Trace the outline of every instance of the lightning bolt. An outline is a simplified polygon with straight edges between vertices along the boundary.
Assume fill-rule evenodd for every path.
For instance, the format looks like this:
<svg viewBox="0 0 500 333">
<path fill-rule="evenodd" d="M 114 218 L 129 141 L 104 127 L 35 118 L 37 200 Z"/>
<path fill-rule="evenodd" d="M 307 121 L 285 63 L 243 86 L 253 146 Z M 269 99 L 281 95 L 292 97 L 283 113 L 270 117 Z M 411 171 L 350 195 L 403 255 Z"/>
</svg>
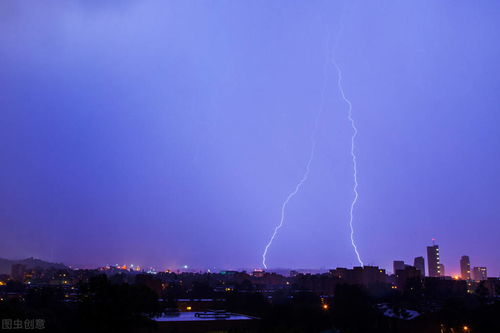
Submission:
<svg viewBox="0 0 500 333">
<path fill-rule="evenodd" d="M 342 71 L 335 60 L 335 56 L 332 56 L 332 62 L 337 72 L 337 85 L 343 100 L 348 106 L 348 119 L 351 125 L 352 131 L 350 152 L 353 166 L 353 190 L 354 196 L 350 206 L 349 216 L 350 236 L 352 246 L 356 255 L 357 259 L 361 266 L 365 266 L 364 265 L 356 245 L 354 238 L 354 228 L 353 224 L 354 216 L 354 209 L 357 203 L 359 195 L 358 190 L 357 167 L 357 160 L 355 150 L 355 144 L 358 131 L 352 113 L 352 104 L 345 94 L 342 83 Z M 316 142 L 315 138 L 319 120 L 324 108 L 324 103 L 327 79 L 327 69 L 328 61 L 325 65 L 321 103 L 320 109 L 316 117 L 315 125 L 310 138 L 311 142 L 311 151 L 306 166 L 305 171 L 302 177 L 295 187 L 293 191 L 289 193 L 281 207 L 281 216 L 279 224 L 276 226 L 270 239 L 266 246 L 262 256 L 262 263 L 264 268 L 268 268 L 266 263 L 268 251 L 284 222 L 286 208 L 290 201 L 299 191 L 302 186 L 309 176 L 311 164 L 314 157 Z M 333 49 L 335 51 L 338 38 L 344 28 L 341 26 L 338 32 Z"/>
<path fill-rule="evenodd" d="M 307 179 L 309 175 L 310 171 L 310 166 L 314 157 L 315 148 L 316 146 L 316 142 L 312 136 L 311 138 L 311 152 L 308 161 L 306 165 L 305 172 L 293 191 L 288 195 L 282 205 L 281 210 L 281 216 L 279 224 L 275 228 L 273 233 L 270 239 L 265 248 L 264 252 L 262 256 L 262 262 L 263 266 L 267 269 L 266 258 L 269 248 L 274 240 L 279 230 L 283 225 L 285 217 L 285 211 L 287 206 L 290 201 L 299 191 L 303 184 Z"/>
<path fill-rule="evenodd" d="M 353 225 L 354 211 L 355 206 L 358 200 L 359 195 L 357 189 L 358 189 L 357 168 L 357 161 L 355 151 L 355 143 L 358 132 L 355 122 L 352 115 L 352 104 L 345 94 L 342 83 L 342 72 L 340 68 L 336 62 L 334 58 L 332 60 L 333 64 L 336 69 L 338 76 L 337 84 L 342 98 L 348 106 L 348 119 L 351 125 L 352 129 L 351 144 L 351 148 L 350 152 L 352 161 L 353 169 L 353 180 L 354 184 L 353 188 L 354 196 L 350 206 L 350 218 L 349 216 L 350 235 L 351 243 L 352 245 L 358 260 L 361 266 L 364 266 L 363 262 L 360 257 L 354 238 L 354 229 Z"/>
<path fill-rule="evenodd" d="M 314 127 L 312 131 L 310 136 L 311 148 L 309 158 L 306 164 L 305 170 L 303 176 L 296 185 L 293 191 L 289 193 L 281 207 L 281 216 L 279 224 L 275 228 L 273 233 L 269 241 L 266 246 L 262 255 L 262 263 L 264 268 L 267 269 L 268 268 L 266 263 L 268 251 L 274 240 L 279 230 L 284 224 L 286 207 L 287 207 L 290 201 L 299 191 L 302 186 L 309 176 L 311 163 L 313 162 L 316 146 L 316 133 L 318 129 L 319 121 L 324 109 L 325 94 L 327 85 L 328 57 L 325 62 L 323 73 L 323 84 L 321 96 L 321 101 L 319 109 L 315 119 Z M 328 33 L 327 44 L 328 46 L 330 43 L 330 36 Z"/>
</svg>

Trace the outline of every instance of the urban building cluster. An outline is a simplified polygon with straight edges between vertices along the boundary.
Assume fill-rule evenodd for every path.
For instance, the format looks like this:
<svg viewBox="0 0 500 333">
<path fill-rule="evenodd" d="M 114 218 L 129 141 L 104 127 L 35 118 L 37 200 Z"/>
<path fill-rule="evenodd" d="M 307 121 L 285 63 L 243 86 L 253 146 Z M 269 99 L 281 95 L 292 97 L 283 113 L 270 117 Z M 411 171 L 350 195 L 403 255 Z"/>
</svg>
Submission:
<svg viewBox="0 0 500 333">
<path fill-rule="evenodd" d="M 415 257 L 414 260 L 413 265 L 409 265 L 401 260 L 397 260 L 393 261 L 393 271 L 396 278 L 401 277 L 405 280 L 411 277 L 425 277 L 461 280 L 466 281 L 469 293 L 473 291 L 481 281 L 488 281 L 487 268 L 480 266 L 471 268 L 470 259 L 468 255 L 463 255 L 460 259 L 460 275 L 447 276 L 445 272 L 445 267 L 440 258 L 440 252 L 439 245 L 435 244 L 427 247 L 427 269 L 426 271 L 425 259 L 423 256 Z M 490 281 L 496 281 L 496 279 L 490 279 Z M 488 286 L 492 282 L 487 282 Z"/>
<path fill-rule="evenodd" d="M 427 275 L 426 273 L 424 256 L 414 257 L 414 262 L 413 266 L 422 276 L 437 277 L 445 277 L 445 267 L 440 258 L 439 246 L 435 244 L 427 247 Z M 452 276 L 454 278 L 469 281 L 474 281 L 478 282 L 487 280 L 487 267 L 475 267 L 471 270 L 470 260 L 469 256 L 465 255 L 460 258 L 460 266 L 461 274 Z M 393 261 L 393 271 L 395 274 L 399 271 L 403 271 L 409 267 L 404 261 L 398 260 Z"/>
<path fill-rule="evenodd" d="M 167 331 L 175 329 L 179 332 L 191 332 L 195 327 L 202 327 L 208 331 L 221 328 L 246 330 L 257 325 L 254 315 L 265 316 L 265 312 L 259 312 L 263 306 L 278 307 L 288 304 L 305 304 L 315 297 L 318 301 L 318 311 L 329 312 L 339 298 L 339 293 L 351 293 L 359 298 L 358 288 L 365 291 L 373 301 L 379 315 L 389 319 L 407 320 L 426 315 L 432 319 L 432 314 L 446 306 L 446 299 L 486 299 L 497 300 L 500 296 L 500 278 L 488 277 L 485 267 L 476 267 L 471 270 L 469 257 L 463 256 L 460 261 L 462 270 L 461 276 L 447 277 L 440 259 L 438 244 L 427 247 L 427 266 L 423 257 L 416 257 L 412 266 L 400 261 L 394 261 L 393 274 L 377 266 L 362 266 L 350 268 L 339 267 L 322 273 L 315 274 L 293 270 L 283 274 L 256 269 L 252 271 L 225 270 L 216 272 L 157 271 L 132 265 L 121 265 L 107 266 L 95 269 L 72 269 L 63 265 L 39 267 L 33 267 L 20 263 L 12 263 L 10 274 L 0 275 L 0 307 L 12 301 L 22 301 L 31 297 L 38 292 L 44 294 L 48 288 L 62 297 L 64 303 L 70 306 L 86 302 L 95 295 L 93 288 L 98 291 L 115 286 L 132 286 L 149 290 L 163 310 L 162 315 L 153 318 Z M 414 303 L 413 309 L 403 309 L 397 303 L 401 296 Z M 437 325 L 431 319 L 421 320 L 421 325 Z M 349 294 L 343 299 L 354 297 Z M 258 302 L 253 305 L 250 300 Z"/>
<path fill-rule="evenodd" d="M 250 272 L 242 271 L 221 271 L 217 273 L 205 272 L 173 272 L 169 270 L 158 272 L 151 268 L 145 270 L 136 265 L 121 265 L 107 266 L 96 269 L 72 269 L 28 267 L 22 264 L 13 264 L 11 268 L 11 274 L 0 275 L 0 286 L 6 286 L 9 281 L 23 284 L 29 288 L 34 288 L 38 286 L 61 286 L 67 289 L 68 293 L 67 298 L 71 297 L 79 283 L 88 281 L 91 277 L 101 274 L 107 275 L 112 281 L 132 283 L 141 282 L 146 283 L 160 295 L 163 289 L 174 283 L 193 283 L 201 279 L 210 286 L 215 293 L 222 292 L 229 292 L 235 289 L 235 286 L 249 280 L 255 291 L 268 294 L 283 288 L 311 291 L 324 295 L 333 295 L 336 285 L 341 284 L 356 284 L 368 287 L 383 286 L 392 289 L 399 289 L 404 290 L 409 281 L 419 281 L 428 288 L 436 288 L 437 293 L 446 292 L 460 292 L 474 293 L 481 282 L 491 296 L 498 296 L 499 278 L 488 278 L 486 267 L 475 267 L 471 269 L 469 257 L 464 255 L 460 258 L 461 276 L 446 276 L 444 266 L 440 259 L 439 246 L 434 244 L 427 247 L 427 270 L 423 256 L 414 258 L 413 265 L 409 265 L 401 260 L 394 260 L 393 265 L 393 274 L 388 274 L 385 269 L 374 266 L 362 266 L 350 268 L 337 268 L 321 274 L 301 273 L 294 270 L 290 271 L 289 275 L 267 272 L 261 269 L 256 269 Z M 2 298 L 8 297 L 3 291 Z"/>
</svg>

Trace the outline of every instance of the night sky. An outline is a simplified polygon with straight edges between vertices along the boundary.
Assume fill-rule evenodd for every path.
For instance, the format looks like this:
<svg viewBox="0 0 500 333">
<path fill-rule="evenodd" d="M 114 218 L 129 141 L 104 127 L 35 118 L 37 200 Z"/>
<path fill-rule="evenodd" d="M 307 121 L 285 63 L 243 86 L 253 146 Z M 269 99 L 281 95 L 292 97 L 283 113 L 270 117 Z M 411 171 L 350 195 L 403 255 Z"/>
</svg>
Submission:
<svg viewBox="0 0 500 333">
<path fill-rule="evenodd" d="M 500 61 L 500 2 L 494 1 L 172 1 L 0 1 L 0 258 L 21 258 L 30 256 L 85 267 L 108 264 L 134 263 L 163 269 L 187 265 L 198 268 L 260 268 L 262 252 L 280 218 L 281 204 L 302 177 L 311 148 L 309 139 L 319 110 L 323 106 L 316 137 L 317 145 L 309 178 L 287 207 L 285 223 L 269 251 L 268 265 L 273 268 L 328 268 L 358 265 L 349 239 L 349 206 L 352 199 L 351 128 L 337 84 L 337 73 L 330 60 L 333 53 L 343 72 L 344 89 L 353 106 L 353 114 L 359 131 L 356 143 L 358 162 L 359 200 L 354 213 L 355 238 L 363 261 L 390 269 L 394 259 L 412 263 L 415 256 L 425 256 L 425 247 L 436 237 L 447 274 L 458 272 L 460 255 L 470 255 L 472 266 L 488 266 L 489 275 L 500 275 Z"/>
</svg>

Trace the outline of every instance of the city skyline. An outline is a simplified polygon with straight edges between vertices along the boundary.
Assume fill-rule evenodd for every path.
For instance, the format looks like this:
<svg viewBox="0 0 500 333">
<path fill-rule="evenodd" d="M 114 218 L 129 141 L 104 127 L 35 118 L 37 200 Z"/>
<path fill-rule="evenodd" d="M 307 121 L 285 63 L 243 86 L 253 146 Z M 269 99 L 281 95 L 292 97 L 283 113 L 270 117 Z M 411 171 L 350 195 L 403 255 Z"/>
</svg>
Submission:
<svg viewBox="0 0 500 333">
<path fill-rule="evenodd" d="M 404 271 L 410 268 L 420 272 L 420 277 L 443 278 L 451 278 L 457 280 L 467 280 L 478 281 L 485 280 L 489 277 L 495 278 L 496 276 L 488 275 L 486 266 L 471 266 L 470 258 L 466 255 L 461 256 L 459 263 L 460 272 L 452 272 L 448 274 L 444 271 L 444 264 L 440 262 L 439 245 L 435 243 L 435 239 L 433 239 L 433 244 L 427 247 L 427 260 L 422 256 L 415 257 L 412 265 L 406 264 L 404 260 L 394 260 L 392 266 L 392 271 L 384 267 L 376 265 L 364 265 L 369 268 L 383 269 L 388 275 L 397 275 L 399 271 Z M 262 272 L 274 272 L 282 274 L 290 271 L 290 274 L 299 272 L 317 274 L 339 269 L 343 270 L 348 269 L 362 269 L 364 266 L 340 267 L 330 267 L 314 268 L 296 267 L 292 268 L 278 267 L 267 270 L 251 267 L 191 267 L 188 265 L 164 267 L 152 266 L 144 266 L 139 263 L 124 263 L 107 264 L 102 266 L 89 266 L 77 267 L 69 265 L 67 267 L 74 269 L 118 269 L 155 274 L 159 272 L 175 272 L 216 273 L 222 272 L 228 270 L 232 271 L 251 272 Z M 13 264 L 12 269 L 18 266 L 23 266 L 19 264 Z M 25 260 L 32 260 L 35 258 L 29 258 Z M 12 272 L 12 276 L 18 275 Z M 425 267 L 426 260 L 428 268 Z"/>
<path fill-rule="evenodd" d="M 407 3 L 387 2 L 385 6 L 348 1 L 304 3 L 271 2 L 265 5 L 242 2 L 201 3 L 167 2 L 104 4 L 95 1 L 39 4 L 26 4 L 10 0 L 0 2 L 0 93 L 0 157 L 0 258 L 34 257 L 75 266 L 94 267 L 117 263 L 137 263 L 144 267 L 262 268 L 262 252 L 280 218 L 282 204 L 301 178 L 310 156 L 310 136 L 320 109 L 314 157 L 311 161 L 309 176 L 287 206 L 285 223 L 266 258 L 270 269 L 354 267 L 360 265 L 352 247 L 349 210 L 353 202 L 352 131 L 343 94 L 338 88 L 339 73 L 331 62 L 332 52 L 342 72 L 342 87 L 350 102 L 358 131 L 356 139 L 358 193 L 353 220 L 357 248 L 365 265 L 391 270 L 396 259 L 413 265 L 415 257 L 424 257 L 426 273 L 429 263 L 426 248 L 435 237 L 446 275 L 461 275 L 461 256 L 469 256 L 471 274 L 485 266 L 490 276 L 500 276 L 499 224 L 500 148 L 500 69 L 496 61 L 500 57 L 498 3 Z"/>
</svg>

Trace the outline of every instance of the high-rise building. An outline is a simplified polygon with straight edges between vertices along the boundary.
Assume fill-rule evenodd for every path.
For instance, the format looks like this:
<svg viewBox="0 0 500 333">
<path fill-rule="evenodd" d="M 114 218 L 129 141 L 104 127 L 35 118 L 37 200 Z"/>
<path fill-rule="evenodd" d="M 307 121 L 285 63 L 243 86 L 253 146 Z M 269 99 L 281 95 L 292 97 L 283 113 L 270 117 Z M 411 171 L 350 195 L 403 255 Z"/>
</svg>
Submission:
<svg viewBox="0 0 500 333">
<path fill-rule="evenodd" d="M 406 287 L 409 281 L 407 280 L 413 279 L 411 280 L 420 279 L 421 277 L 421 272 L 413 266 L 409 265 L 405 265 L 405 268 L 402 270 L 397 270 L 397 272 L 395 276 L 395 281 L 397 286 L 400 290 L 404 290 Z"/>
<path fill-rule="evenodd" d="M 440 269 L 440 263 L 439 246 L 437 245 L 427 246 L 427 251 L 428 271 L 428 275 L 431 277 L 437 277 L 442 276 Z"/>
<path fill-rule="evenodd" d="M 404 261 L 403 261 L 395 260 L 397 261 L 393 261 L 393 273 L 396 274 L 397 270 L 403 270 L 405 269 L 405 265 Z"/>
<path fill-rule="evenodd" d="M 470 280 L 471 278 L 470 261 L 469 256 L 463 255 L 460 260 L 461 278 L 465 280 Z"/>
<path fill-rule="evenodd" d="M 445 276 L 445 268 L 444 264 L 440 263 L 439 266 L 439 272 L 440 276 Z"/>
<path fill-rule="evenodd" d="M 473 270 L 473 279 L 476 281 L 482 281 L 487 280 L 487 268 L 485 267 L 474 267 Z"/>
<path fill-rule="evenodd" d="M 414 266 L 419 272 L 420 270 L 421 276 L 425 276 L 425 261 L 424 257 L 420 256 L 414 258 Z"/>
</svg>

